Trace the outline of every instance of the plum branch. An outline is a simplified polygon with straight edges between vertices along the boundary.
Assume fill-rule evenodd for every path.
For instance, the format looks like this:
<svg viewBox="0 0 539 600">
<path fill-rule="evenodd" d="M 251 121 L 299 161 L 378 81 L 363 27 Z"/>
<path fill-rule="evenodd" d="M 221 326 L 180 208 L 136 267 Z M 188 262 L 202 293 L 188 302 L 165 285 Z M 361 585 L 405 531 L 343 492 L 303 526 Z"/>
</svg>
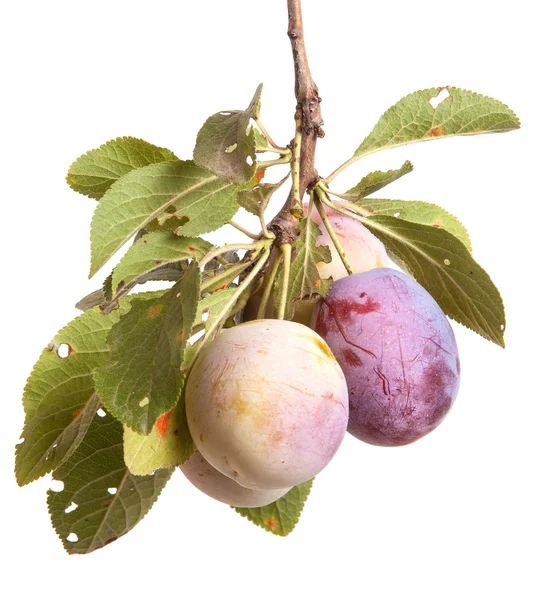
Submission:
<svg viewBox="0 0 539 600">
<path fill-rule="evenodd" d="M 321 100 L 318 89 L 312 77 L 307 57 L 304 36 L 301 4 L 301 0 L 288 0 L 288 34 L 291 44 L 294 64 L 296 105 L 295 118 L 297 123 L 295 140 L 298 140 L 298 128 L 301 135 L 301 146 L 299 157 L 295 156 L 293 160 L 299 161 L 299 179 L 296 191 L 292 189 L 285 203 L 270 225 L 270 229 L 276 234 L 276 243 L 280 245 L 291 242 L 295 239 L 298 220 L 298 215 L 303 215 L 302 199 L 307 189 L 313 186 L 318 180 L 318 174 L 315 167 L 315 155 L 317 139 L 324 136 L 322 128 L 323 122 L 320 106 Z"/>
</svg>

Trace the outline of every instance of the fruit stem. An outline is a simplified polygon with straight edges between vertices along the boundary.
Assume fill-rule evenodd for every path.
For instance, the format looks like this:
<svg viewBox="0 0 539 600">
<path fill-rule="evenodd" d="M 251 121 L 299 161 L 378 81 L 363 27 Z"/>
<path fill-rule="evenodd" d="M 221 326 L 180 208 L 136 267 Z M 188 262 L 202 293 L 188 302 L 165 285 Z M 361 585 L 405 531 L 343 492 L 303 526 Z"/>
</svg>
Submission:
<svg viewBox="0 0 539 600">
<path fill-rule="evenodd" d="M 361 222 L 367 217 L 371 216 L 371 213 L 362 207 L 356 204 L 350 205 L 350 202 L 333 202 L 328 195 L 329 190 L 322 184 L 318 183 L 315 188 L 320 199 L 325 205 L 346 216 L 351 216 Z"/>
<path fill-rule="evenodd" d="M 249 251 L 258 249 L 267 244 L 267 240 L 261 240 L 257 242 L 250 244 L 241 243 L 224 245 L 220 247 L 216 247 L 209 251 L 201 260 L 199 264 L 201 268 L 213 259 L 220 255 L 229 251 L 244 250 Z"/>
<path fill-rule="evenodd" d="M 301 120 L 296 120 L 296 127 L 293 145 L 292 164 L 292 202 L 289 209 L 295 217 L 301 217 L 303 213 L 302 201 L 300 191 L 300 162 L 302 138 L 302 133 Z"/>
<path fill-rule="evenodd" d="M 280 256 L 274 260 L 270 271 L 266 277 L 264 283 L 265 287 L 257 315 L 257 319 L 261 319 L 265 318 L 268 303 L 273 287 L 274 282 L 276 277 L 281 263 L 282 257 Z"/>
<path fill-rule="evenodd" d="M 270 255 L 270 244 L 265 239 L 262 248 L 262 255 L 258 260 L 251 271 L 236 289 L 235 293 L 231 296 L 227 303 L 224 305 L 216 319 L 212 321 L 211 325 L 206 331 L 191 359 L 189 370 L 195 362 L 202 348 L 206 342 L 212 339 L 213 334 L 217 331 L 220 326 L 228 317 L 231 310 L 248 286 L 255 280 L 267 261 Z"/>
<path fill-rule="evenodd" d="M 323 223 L 339 255 L 348 275 L 353 275 L 354 271 L 346 255 L 344 250 L 332 225 L 328 218 L 327 214 L 319 196 L 319 190 L 315 190 L 317 192 L 311 191 L 311 196 L 313 197 L 314 203 L 319 213 Z"/>
<path fill-rule="evenodd" d="M 334 171 L 327 177 L 324 178 L 324 183 L 328 184 L 343 171 L 348 167 L 354 163 L 360 158 L 358 157 L 353 156 Z"/>
<path fill-rule="evenodd" d="M 337 192 L 328 188 L 326 184 L 328 180 L 321 180 L 316 187 L 322 190 L 327 194 L 341 198 L 344 200 L 351 201 L 357 200 L 358 197 Z"/>
<path fill-rule="evenodd" d="M 236 264 L 210 278 L 201 285 L 201 293 L 208 291 L 215 291 L 217 285 L 223 281 L 228 281 L 232 280 L 239 275 L 252 263 L 248 262 L 240 262 Z"/>
<path fill-rule="evenodd" d="M 259 240 L 262 236 L 262 234 L 255 234 L 250 232 L 234 221 L 232 220 L 231 220 L 227 223 L 238 230 L 248 237 L 254 240 Z"/>
<path fill-rule="evenodd" d="M 282 253 L 284 266 L 283 271 L 283 276 L 282 289 L 277 318 L 283 320 L 285 316 L 285 313 L 288 296 L 288 291 L 290 275 L 291 261 L 291 244 L 287 243 L 280 246 L 279 250 Z"/>
<path fill-rule="evenodd" d="M 257 163 L 258 170 L 266 169 L 273 166 L 290 163 L 291 159 L 291 155 L 290 153 L 277 159 L 265 161 L 261 161 Z"/>
<path fill-rule="evenodd" d="M 255 121 L 262 134 L 274 149 L 281 154 L 290 154 L 290 149 L 282 147 L 276 144 L 266 129 L 259 116 L 255 120 Z"/>
</svg>

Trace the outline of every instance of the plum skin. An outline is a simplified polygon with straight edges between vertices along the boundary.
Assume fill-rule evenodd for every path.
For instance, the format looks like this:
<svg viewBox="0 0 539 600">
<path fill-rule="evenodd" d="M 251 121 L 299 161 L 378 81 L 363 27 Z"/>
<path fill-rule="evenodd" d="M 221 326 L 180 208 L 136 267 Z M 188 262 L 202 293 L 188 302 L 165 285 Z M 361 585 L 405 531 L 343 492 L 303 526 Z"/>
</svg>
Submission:
<svg viewBox="0 0 539 600">
<path fill-rule="evenodd" d="M 253 508 L 265 506 L 277 500 L 287 493 L 291 489 L 254 490 L 243 487 L 211 466 L 197 450 L 192 457 L 179 467 L 187 479 L 198 489 L 210 497 L 231 506 Z"/>
<path fill-rule="evenodd" d="M 350 403 L 350 417 L 348 431 L 362 441 L 381 446 L 398 446 L 411 443 L 429 433 L 441 423 L 453 404 L 459 388 L 460 366 L 456 340 L 448 320 L 431 295 L 417 282 L 403 273 L 384 268 L 348 277 L 335 282 L 328 296 L 317 303 L 311 325 L 326 340 L 342 367 L 348 384 Z"/>
<path fill-rule="evenodd" d="M 386 267 L 391 264 L 384 245 L 363 225 L 351 217 L 345 216 L 329 207 L 325 207 L 327 216 L 355 273 L 362 273 L 373 269 Z M 322 233 L 317 237 L 316 245 L 321 246 L 325 245 L 329 246 L 331 253 L 331 261 L 327 263 L 319 262 L 317 266 L 321 278 L 326 279 L 331 277 L 336 281 L 349 275 L 322 221 L 317 209 L 313 206 L 311 218 L 320 228 Z M 307 214 L 308 204 L 304 205 L 305 214 Z"/>
<path fill-rule="evenodd" d="M 343 372 L 324 340 L 308 327 L 288 321 L 266 319 L 245 323 L 224 331 L 204 348 L 194 364 L 186 385 L 186 408 L 188 425 L 197 449 L 212 466 L 241 485 L 253 489 L 282 489 L 305 482 L 320 472 L 335 454 L 346 432 L 349 408 L 347 388 Z"/>
</svg>

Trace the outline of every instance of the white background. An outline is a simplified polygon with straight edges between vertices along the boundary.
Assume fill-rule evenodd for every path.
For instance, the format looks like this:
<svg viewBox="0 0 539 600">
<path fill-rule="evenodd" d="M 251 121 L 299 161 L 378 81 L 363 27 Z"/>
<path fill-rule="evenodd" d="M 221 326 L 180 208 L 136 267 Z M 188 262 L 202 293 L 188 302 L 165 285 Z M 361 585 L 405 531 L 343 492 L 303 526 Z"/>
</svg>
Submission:
<svg viewBox="0 0 539 600">
<path fill-rule="evenodd" d="M 213 111 L 245 107 L 258 83 L 264 80 L 263 117 L 272 135 L 285 145 L 293 135 L 293 79 L 284 0 L 260 2 L 250 0 L 41 2 L 20 0 L 3 4 L 0 15 L 1 75 L 2 267 L 2 379 L 3 433 L 1 440 L 3 586 L 4 597 L 111 598 L 293 598 L 438 599 L 514 598 L 520 600 L 538 598 L 537 401 L 537 268 L 534 253 L 537 206 L 537 48 L 531 1 L 371 2 L 304 0 L 305 24 L 311 66 L 323 98 L 326 138 L 319 143 L 318 168 L 325 175 L 350 156 L 384 110 L 409 92 L 432 86 L 455 85 L 504 100 L 520 115 L 524 127 L 517 132 L 420 144 L 368 156 L 334 182 L 345 190 L 371 169 L 397 168 L 409 158 L 416 170 L 386 190 L 388 197 L 434 201 L 459 216 L 470 230 L 477 260 L 487 269 L 505 297 L 507 312 L 506 351 L 455 325 L 461 354 L 462 382 L 457 404 L 438 430 L 411 446 L 395 449 L 371 447 L 348 435 L 333 463 L 318 477 L 298 528 L 287 538 L 274 537 L 201 494 L 177 474 L 145 520 L 127 536 L 90 556 L 67 556 L 50 525 L 45 500 L 49 477 L 20 490 L 13 477 L 13 449 L 24 421 L 20 400 L 25 380 L 42 348 L 75 313 L 74 302 L 101 283 L 105 270 L 89 283 L 89 225 L 95 202 L 71 191 L 63 181 L 69 164 L 81 153 L 119 135 L 133 135 L 172 149 L 179 157 L 190 158 L 198 128 Z M 242 239 L 228 226 L 228 241 Z"/>
</svg>

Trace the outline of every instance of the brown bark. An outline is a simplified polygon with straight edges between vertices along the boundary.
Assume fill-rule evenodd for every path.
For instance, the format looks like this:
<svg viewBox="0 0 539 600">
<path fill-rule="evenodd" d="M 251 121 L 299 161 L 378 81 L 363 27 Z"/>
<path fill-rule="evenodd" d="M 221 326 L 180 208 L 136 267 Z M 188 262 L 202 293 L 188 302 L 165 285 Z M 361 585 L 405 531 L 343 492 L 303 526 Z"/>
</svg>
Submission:
<svg viewBox="0 0 539 600">
<path fill-rule="evenodd" d="M 318 181 L 318 174 L 315 167 L 315 155 L 317 139 L 324 136 L 322 128 L 323 123 L 320 106 L 321 99 L 316 85 L 312 77 L 308 62 L 304 38 L 301 0 L 288 0 L 288 36 L 291 42 L 295 75 L 295 93 L 297 102 L 295 117 L 301 124 L 302 137 L 300 157 L 300 172 L 299 185 L 300 201 L 302 200 L 306 190 Z M 278 245 L 293 241 L 298 222 L 297 214 L 302 214 L 302 206 L 296 206 L 292 190 L 287 200 L 278 214 L 273 220 L 270 226 L 271 230 L 276 234 Z"/>
</svg>

